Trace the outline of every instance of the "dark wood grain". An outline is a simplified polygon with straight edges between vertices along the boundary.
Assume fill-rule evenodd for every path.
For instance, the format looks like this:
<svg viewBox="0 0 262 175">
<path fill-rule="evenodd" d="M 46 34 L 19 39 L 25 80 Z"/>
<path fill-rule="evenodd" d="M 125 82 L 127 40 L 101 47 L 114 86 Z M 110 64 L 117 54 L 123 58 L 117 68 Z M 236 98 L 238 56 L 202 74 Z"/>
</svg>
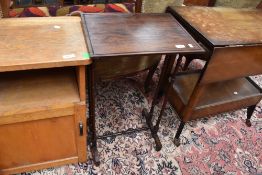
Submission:
<svg viewBox="0 0 262 175">
<path fill-rule="evenodd" d="M 166 53 L 203 52 L 201 48 L 185 30 L 180 25 L 171 15 L 167 14 L 85 14 L 82 16 L 84 23 L 85 28 L 86 26 L 87 37 L 89 41 L 89 49 L 93 58 L 105 56 L 128 55 L 162 54 Z M 176 45 L 185 45 L 185 48 L 177 48 Z M 188 44 L 192 44 L 193 48 L 189 48 Z"/>
<path fill-rule="evenodd" d="M 184 22 L 190 25 L 188 26 L 193 28 L 203 36 L 214 46 L 237 45 L 253 44 L 262 43 L 262 11 L 257 9 L 238 9 L 218 7 L 172 7 L 174 13 L 178 16 L 184 19 Z"/>
</svg>

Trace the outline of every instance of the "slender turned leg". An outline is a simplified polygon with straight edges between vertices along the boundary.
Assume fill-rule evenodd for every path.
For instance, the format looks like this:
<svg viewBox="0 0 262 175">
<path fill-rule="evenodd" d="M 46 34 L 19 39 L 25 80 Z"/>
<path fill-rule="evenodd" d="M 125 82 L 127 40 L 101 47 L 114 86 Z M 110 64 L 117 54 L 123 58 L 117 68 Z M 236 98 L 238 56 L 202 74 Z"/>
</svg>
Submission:
<svg viewBox="0 0 262 175">
<path fill-rule="evenodd" d="M 145 81 L 144 87 L 145 93 L 148 93 L 149 91 L 149 87 L 152 80 L 152 78 L 156 70 L 159 63 L 158 61 L 157 64 L 153 65 L 149 70 L 147 77 Z"/>
<path fill-rule="evenodd" d="M 185 122 L 181 121 L 181 122 L 177 131 L 176 136 L 175 134 L 174 144 L 178 147 L 180 144 L 180 138 L 179 138 L 181 134 L 185 124 Z"/>
<path fill-rule="evenodd" d="M 256 105 L 251 105 L 253 106 L 249 106 L 247 109 L 247 114 L 246 125 L 249 127 L 251 127 L 251 121 L 250 120 L 253 113 L 256 107 Z"/>
<path fill-rule="evenodd" d="M 176 59 L 175 57 L 171 57 L 173 58 L 169 59 L 167 64 L 168 64 L 166 69 L 165 71 L 162 67 L 161 74 L 162 75 L 163 73 L 163 77 L 169 77 L 172 71 L 173 66 Z M 160 89 L 158 94 L 157 99 L 160 99 L 164 94 L 164 89 L 166 85 L 167 83 L 168 85 L 168 78 L 163 78 L 162 82 L 159 81 L 160 85 Z"/>
<path fill-rule="evenodd" d="M 94 75 L 94 64 L 90 64 L 92 65 L 87 66 L 88 74 L 88 92 L 89 110 L 89 136 L 91 141 L 90 146 L 92 157 L 95 165 L 98 166 L 100 165 L 99 157 L 97 149 L 97 139 L 96 135 L 95 116 L 95 96 L 94 92 L 95 88 Z"/>
<path fill-rule="evenodd" d="M 159 127 L 163 114 L 164 111 L 167 103 L 167 99 L 168 100 L 166 96 L 164 98 L 163 104 L 161 109 L 160 114 L 157 120 L 156 125 L 152 128 L 151 132 L 156 144 L 156 151 L 160 151 L 162 147 L 162 145 L 157 135 L 158 131 L 159 131 Z"/>
<path fill-rule="evenodd" d="M 156 150 L 158 151 L 160 150 L 162 146 L 160 141 L 155 130 L 154 131 L 154 127 L 152 123 L 152 119 L 154 111 L 155 105 L 157 104 L 159 91 L 162 85 L 162 83 L 166 77 L 165 76 L 165 71 L 170 63 L 170 62 L 172 59 L 171 55 L 167 56 L 166 57 L 164 63 L 159 80 L 157 87 L 155 91 L 154 97 L 152 103 L 151 108 L 149 114 L 145 108 L 143 109 L 142 114 L 145 117 L 146 121 L 146 122 L 151 131 L 152 137 L 154 138 L 156 145 Z"/>
</svg>

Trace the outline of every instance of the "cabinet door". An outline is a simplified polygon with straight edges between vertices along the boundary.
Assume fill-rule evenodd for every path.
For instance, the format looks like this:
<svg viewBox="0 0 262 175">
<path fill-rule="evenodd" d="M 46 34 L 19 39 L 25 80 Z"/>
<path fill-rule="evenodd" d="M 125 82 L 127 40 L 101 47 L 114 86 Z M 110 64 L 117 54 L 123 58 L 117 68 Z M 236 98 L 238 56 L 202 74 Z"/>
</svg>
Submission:
<svg viewBox="0 0 262 175">
<path fill-rule="evenodd" d="M 48 118 L 46 119 L 1 125 L 0 126 L 0 172 L 18 172 L 29 171 L 35 169 L 40 169 L 55 166 L 70 163 L 75 163 L 79 161 L 78 154 L 82 154 L 82 162 L 86 155 L 86 150 L 80 149 L 78 148 L 85 148 L 85 138 L 80 138 L 86 136 L 85 130 L 81 134 L 79 124 L 80 124 L 85 122 L 74 116 L 64 116 L 62 117 Z"/>
</svg>

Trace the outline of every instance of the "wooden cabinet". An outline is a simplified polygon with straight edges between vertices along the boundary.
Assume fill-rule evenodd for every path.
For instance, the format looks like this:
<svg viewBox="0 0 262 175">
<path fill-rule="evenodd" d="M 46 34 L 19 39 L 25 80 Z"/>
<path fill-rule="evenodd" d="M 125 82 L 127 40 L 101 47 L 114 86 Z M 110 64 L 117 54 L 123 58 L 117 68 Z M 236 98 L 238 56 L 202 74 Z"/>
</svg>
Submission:
<svg viewBox="0 0 262 175">
<path fill-rule="evenodd" d="M 70 163 L 84 162 L 87 158 L 86 147 L 86 104 L 80 100 L 80 96 L 75 68 L 59 68 L 57 69 L 48 69 L 12 72 L 0 74 L 0 157 L 0 174 L 8 174 L 22 172 Z"/>
<path fill-rule="evenodd" d="M 88 52 L 86 47 L 79 17 L 59 17 L 53 18 L 36 18 L 6 19 L 0 20 L 0 59 L 0 174 L 11 174 L 30 171 L 72 163 L 85 162 L 87 158 L 86 129 L 86 117 L 85 66 L 91 63 L 91 59 L 88 58 Z"/>
</svg>

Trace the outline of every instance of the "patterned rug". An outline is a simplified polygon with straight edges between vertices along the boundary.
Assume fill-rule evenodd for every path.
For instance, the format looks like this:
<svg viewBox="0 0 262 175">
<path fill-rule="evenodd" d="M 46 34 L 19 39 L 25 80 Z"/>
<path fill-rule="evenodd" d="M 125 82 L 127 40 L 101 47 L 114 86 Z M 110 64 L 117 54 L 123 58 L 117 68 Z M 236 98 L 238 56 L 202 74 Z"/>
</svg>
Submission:
<svg viewBox="0 0 262 175">
<path fill-rule="evenodd" d="M 207 118 L 187 123 L 181 135 L 181 143 L 180 147 L 175 147 L 172 141 L 175 133 L 180 122 L 172 108 L 169 104 L 162 119 L 159 136 L 163 146 L 161 152 L 156 152 L 154 148 L 154 141 L 151 136 L 149 131 L 144 131 L 132 134 L 114 137 L 110 137 L 98 140 L 98 149 L 101 159 L 101 165 L 98 167 L 93 166 L 91 161 L 82 164 L 74 165 L 70 165 L 22 174 L 63 175 L 74 175 L 87 174 L 91 175 L 100 174 L 113 175 L 117 174 L 146 175 L 168 175 L 183 174 L 200 175 L 208 174 L 221 175 L 262 174 L 262 103 L 260 103 L 252 117 L 252 127 L 248 128 L 245 124 L 246 113 L 245 109 L 235 111 L 218 115 L 208 119 Z M 142 89 L 142 83 L 146 76 L 146 72 L 134 77 L 120 80 L 101 83 L 97 85 L 96 104 L 97 126 L 97 131 L 99 135 L 126 130 L 129 128 L 139 128 L 146 126 L 145 119 L 140 115 L 143 108 L 149 109 L 152 99 L 153 92 L 145 95 Z M 199 61 L 194 61 L 189 68 L 193 69 L 201 67 L 203 63 Z M 160 73 L 159 68 L 154 77 L 154 81 L 151 88 L 154 89 Z M 262 76 L 251 77 L 262 87 Z M 159 113 L 160 105 L 156 109 L 155 114 Z"/>
</svg>

